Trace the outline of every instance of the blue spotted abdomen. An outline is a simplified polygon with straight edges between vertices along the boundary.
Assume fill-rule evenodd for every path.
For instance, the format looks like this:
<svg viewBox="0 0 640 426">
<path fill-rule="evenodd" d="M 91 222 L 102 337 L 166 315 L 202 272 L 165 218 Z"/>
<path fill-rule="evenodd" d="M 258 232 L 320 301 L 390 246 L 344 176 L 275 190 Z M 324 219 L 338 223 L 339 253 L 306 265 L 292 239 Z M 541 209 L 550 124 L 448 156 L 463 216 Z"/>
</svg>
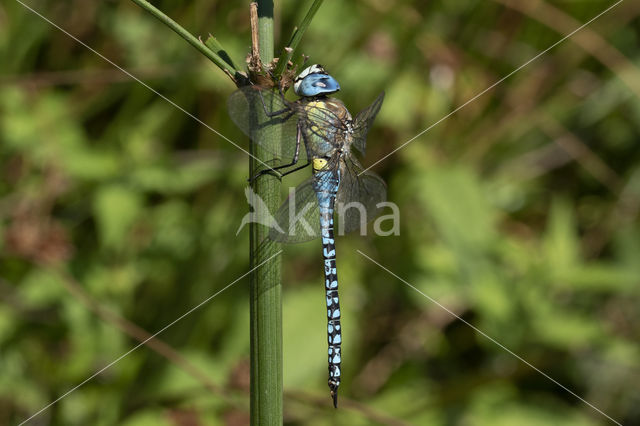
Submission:
<svg viewBox="0 0 640 426">
<path fill-rule="evenodd" d="M 340 310 L 338 292 L 338 283 L 336 263 L 336 252 L 334 234 L 333 214 L 335 201 L 340 181 L 339 171 L 335 172 L 326 170 L 321 170 L 314 173 L 314 189 L 317 195 L 319 206 L 324 268 L 327 314 L 328 355 L 329 373 L 328 383 L 335 407 L 337 404 L 337 391 L 340 384 L 341 372 L 341 344 L 342 340 L 340 318 Z"/>
</svg>

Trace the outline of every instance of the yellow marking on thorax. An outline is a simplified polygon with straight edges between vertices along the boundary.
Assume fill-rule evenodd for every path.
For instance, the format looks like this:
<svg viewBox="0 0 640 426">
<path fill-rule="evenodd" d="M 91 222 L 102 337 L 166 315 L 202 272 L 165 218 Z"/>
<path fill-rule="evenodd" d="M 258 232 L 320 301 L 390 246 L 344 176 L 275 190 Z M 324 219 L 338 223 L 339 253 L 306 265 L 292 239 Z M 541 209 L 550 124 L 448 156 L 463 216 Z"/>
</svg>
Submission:
<svg viewBox="0 0 640 426">
<path fill-rule="evenodd" d="M 322 169 L 326 166 L 328 162 L 326 159 L 322 158 L 314 158 L 312 161 L 312 166 L 314 170 L 314 171 L 318 171 Z"/>
<path fill-rule="evenodd" d="M 316 108 L 325 108 L 327 107 L 325 102 L 323 101 L 311 101 L 306 104 L 305 107 L 308 110 Z"/>
</svg>

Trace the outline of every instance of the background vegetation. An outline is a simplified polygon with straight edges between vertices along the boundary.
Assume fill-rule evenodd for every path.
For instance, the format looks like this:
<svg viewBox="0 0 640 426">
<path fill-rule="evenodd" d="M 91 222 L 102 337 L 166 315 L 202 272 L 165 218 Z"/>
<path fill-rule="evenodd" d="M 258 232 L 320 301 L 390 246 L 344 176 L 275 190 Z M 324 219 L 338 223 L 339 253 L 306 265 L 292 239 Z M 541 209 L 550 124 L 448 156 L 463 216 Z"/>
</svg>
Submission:
<svg viewBox="0 0 640 426">
<path fill-rule="evenodd" d="M 594 425 L 613 423 L 355 251 L 362 251 L 623 424 L 640 424 L 640 226 L 637 219 L 640 206 L 640 2 L 627 1 L 373 168 L 389 183 L 389 198 L 401 208 L 400 237 L 350 236 L 338 239 L 344 333 L 342 408 L 333 410 L 327 390 L 325 314 L 319 241 L 287 247 L 283 258 L 285 423 L 289 424 Z M 8 0 L 0 9 L 0 425 L 20 422 L 248 271 L 248 228 L 235 235 L 248 208 L 244 197 L 248 167 L 246 155 L 20 5 Z M 300 44 L 312 63 L 321 62 L 341 83 L 340 97 L 355 111 L 364 107 L 383 89 L 388 95 L 370 137 L 365 165 L 373 163 L 612 4 L 608 1 L 402 1 L 362 0 L 354 2 L 326 1 Z M 243 279 L 161 334 L 152 346 L 140 347 L 31 421 L 33 425 L 236 425 L 248 421 L 248 278 Z M 180 38 L 128 1 L 81 1 L 49 2 L 30 0 L 34 8 L 231 139 L 247 146 L 246 139 L 227 117 L 225 100 L 235 88 L 228 78 Z M 249 49 L 248 8 L 242 1 L 170 1 L 153 2 L 194 34 L 217 36 L 240 65 Z M 278 41 L 286 41 L 306 10 L 292 0 L 276 2 Z"/>
</svg>

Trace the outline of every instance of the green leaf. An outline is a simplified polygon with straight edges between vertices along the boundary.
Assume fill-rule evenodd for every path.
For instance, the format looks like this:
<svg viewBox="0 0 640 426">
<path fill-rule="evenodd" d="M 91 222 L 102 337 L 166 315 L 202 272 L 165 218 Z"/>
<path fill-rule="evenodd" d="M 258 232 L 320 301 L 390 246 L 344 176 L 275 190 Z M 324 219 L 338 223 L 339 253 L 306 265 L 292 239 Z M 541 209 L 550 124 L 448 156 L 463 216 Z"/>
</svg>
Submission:
<svg viewBox="0 0 640 426">
<path fill-rule="evenodd" d="M 99 189 L 94 197 L 94 201 L 93 206 L 99 235 L 101 243 L 105 248 L 118 249 L 124 247 L 130 240 L 131 236 L 130 232 L 141 211 L 143 201 L 141 195 L 137 192 L 126 186 L 120 185 L 110 185 Z"/>
<path fill-rule="evenodd" d="M 460 168 L 454 169 L 437 169 L 427 172 L 422 182 L 423 190 L 417 193 L 434 222 L 437 229 L 450 245 L 459 249 L 476 250 L 487 248 L 488 244 L 495 238 L 494 221 L 494 215 L 477 177 L 467 170 Z"/>
<path fill-rule="evenodd" d="M 544 250 L 547 262 L 549 266 L 548 270 L 554 276 L 560 276 L 566 273 L 578 265 L 580 258 L 579 247 L 579 243 L 577 239 L 575 222 L 571 207 L 567 201 L 561 199 L 557 199 L 553 202 L 547 229 L 544 238 Z"/>
</svg>

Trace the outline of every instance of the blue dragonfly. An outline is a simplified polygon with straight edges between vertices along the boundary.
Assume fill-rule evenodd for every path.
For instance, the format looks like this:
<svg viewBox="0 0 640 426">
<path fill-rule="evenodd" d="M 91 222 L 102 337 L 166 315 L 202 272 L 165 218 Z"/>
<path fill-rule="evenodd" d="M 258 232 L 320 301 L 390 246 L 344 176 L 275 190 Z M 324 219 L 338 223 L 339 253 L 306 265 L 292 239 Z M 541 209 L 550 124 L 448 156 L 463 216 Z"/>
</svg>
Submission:
<svg viewBox="0 0 640 426">
<path fill-rule="evenodd" d="M 386 183 L 374 173 L 366 172 L 351 151 L 351 146 L 364 155 L 367 134 L 383 102 L 384 93 L 380 94 L 372 104 L 353 118 L 341 100 L 328 96 L 340 90 L 339 83 L 318 64 L 305 68 L 294 80 L 294 93 L 300 97 L 297 101 L 287 101 L 283 94 L 255 86 L 246 86 L 233 93 L 228 102 L 231 118 L 260 147 L 273 155 L 269 165 L 257 175 L 275 172 L 283 176 L 311 165 L 313 175 L 297 187 L 274 215 L 275 223 L 271 228 L 269 238 L 274 241 L 289 243 L 302 242 L 321 237 L 322 242 L 328 326 L 327 330 L 329 374 L 328 384 L 335 408 L 341 377 L 341 345 L 342 341 L 334 229 L 340 234 L 363 229 L 367 222 L 379 215 L 380 204 L 386 200 Z M 334 227 L 334 211 L 338 205 L 338 223 Z"/>
</svg>

